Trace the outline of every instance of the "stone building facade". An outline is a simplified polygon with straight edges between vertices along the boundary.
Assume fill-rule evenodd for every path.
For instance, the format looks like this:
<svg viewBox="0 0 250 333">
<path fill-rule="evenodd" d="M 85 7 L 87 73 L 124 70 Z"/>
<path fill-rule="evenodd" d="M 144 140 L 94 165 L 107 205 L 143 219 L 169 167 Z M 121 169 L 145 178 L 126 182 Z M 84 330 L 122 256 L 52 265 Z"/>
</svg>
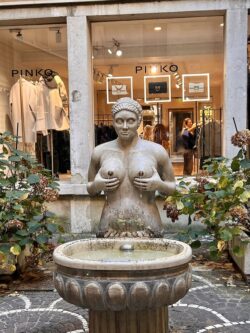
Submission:
<svg viewBox="0 0 250 333">
<path fill-rule="evenodd" d="M 24 32 L 27 27 L 48 26 L 53 31 L 59 26 L 65 26 L 67 35 L 67 72 L 70 119 L 70 152 L 71 176 L 60 181 L 60 199 L 53 209 L 60 216 L 70 222 L 70 231 L 75 233 L 93 230 L 93 226 L 98 222 L 104 198 L 89 198 L 86 189 L 87 175 L 90 158 L 94 145 L 95 103 L 93 77 L 93 61 L 94 50 L 100 51 L 101 47 L 93 47 L 93 32 L 92 25 L 104 22 L 128 22 L 150 20 L 186 19 L 195 20 L 199 17 L 221 17 L 223 21 L 222 83 L 220 93 L 220 105 L 222 109 L 222 155 L 232 157 L 235 152 L 230 143 L 230 137 L 235 131 L 232 120 L 233 116 L 239 129 L 246 129 L 247 119 L 247 76 L 248 16 L 250 5 L 250 0 L 206 0 L 125 1 L 85 0 L 66 1 L 54 0 L 5 0 L 0 2 L 0 26 L 2 30 L 20 29 Z M 1 131 L 9 126 L 1 124 Z"/>
</svg>

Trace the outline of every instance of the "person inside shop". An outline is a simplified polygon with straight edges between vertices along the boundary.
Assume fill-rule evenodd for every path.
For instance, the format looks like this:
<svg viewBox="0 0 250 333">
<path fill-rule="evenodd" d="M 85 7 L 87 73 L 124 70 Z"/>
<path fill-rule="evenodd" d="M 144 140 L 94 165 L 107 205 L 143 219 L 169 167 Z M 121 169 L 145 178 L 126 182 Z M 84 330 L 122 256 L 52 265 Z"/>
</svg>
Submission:
<svg viewBox="0 0 250 333">
<path fill-rule="evenodd" d="M 154 139 L 153 141 L 161 145 L 165 148 L 169 155 L 170 149 L 169 135 L 168 128 L 166 127 L 162 124 L 156 124 L 154 128 Z"/>
<path fill-rule="evenodd" d="M 194 154 L 196 146 L 195 147 L 196 141 L 196 127 L 197 129 L 196 123 L 193 123 L 191 118 L 185 118 L 183 122 L 182 131 L 182 137 L 184 148 L 183 158 L 184 157 L 183 175 L 192 175 L 193 170 L 193 166 Z"/>
<path fill-rule="evenodd" d="M 148 124 L 144 127 L 143 134 L 143 139 L 146 140 L 150 141 L 154 141 L 154 126 L 152 126 Z"/>
<path fill-rule="evenodd" d="M 87 189 L 90 195 L 95 195 L 104 190 L 106 200 L 104 205 L 98 230 L 97 236 L 102 237 L 112 237 L 110 236 L 104 236 L 112 229 L 121 232 L 129 232 L 131 237 L 135 237 L 134 232 L 139 231 L 151 233 L 160 237 L 162 234 L 163 228 L 160 216 L 155 200 L 155 191 L 169 195 L 175 190 L 175 180 L 172 165 L 165 149 L 159 144 L 139 138 L 137 131 L 142 118 L 142 109 L 140 103 L 130 98 L 126 97 L 118 100 L 112 109 L 113 124 L 117 134 L 118 138 L 112 141 L 96 146 L 92 154 L 88 175 L 88 182 Z"/>
</svg>

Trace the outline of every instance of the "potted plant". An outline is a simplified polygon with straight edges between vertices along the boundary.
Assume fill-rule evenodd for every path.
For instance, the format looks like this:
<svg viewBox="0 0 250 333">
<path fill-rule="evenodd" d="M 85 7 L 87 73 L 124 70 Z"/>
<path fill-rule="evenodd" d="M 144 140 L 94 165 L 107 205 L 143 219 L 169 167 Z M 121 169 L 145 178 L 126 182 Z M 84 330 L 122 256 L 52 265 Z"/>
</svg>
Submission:
<svg viewBox="0 0 250 333">
<path fill-rule="evenodd" d="M 58 230 L 58 226 L 54 222 L 53 215 L 47 211 L 45 203 L 56 200 L 58 196 L 58 185 L 54 182 L 50 172 L 37 163 L 35 159 L 29 154 L 17 149 L 17 137 L 12 136 L 10 132 L 0 133 L 0 274 L 8 274 L 15 271 L 20 264 L 24 265 L 28 262 L 33 264 L 37 264 L 42 254 L 48 247 L 51 236 Z M 28 255 L 27 260 L 23 260 L 23 254 Z"/>
<path fill-rule="evenodd" d="M 250 161 L 247 157 L 246 151 L 250 144 L 250 130 L 245 130 L 236 133 L 232 138 L 232 144 L 240 148 L 238 154 L 231 160 L 224 158 L 208 159 L 204 168 L 204 172 L 196 177 L 193 181 L 181 179 L 174 194 L 166 199 L 165 208 L 167 216 L 171 218 L 173 222 L 178 219 L 179 214 L 187 214 L 189 219 L 189 224 L 198 220 L 206 225 L 206 231 L 212 235 L 214 239 L 210 246 L 210 253 L 214 256 L 218 256 L 223 250 L 228 249 L 236 262 L 242 271 L 246 276 L 250 274 L 250 246 L 249 242 L 250 230 L 250 206 L 249 202 L 250 194 Z M 193 244 L 197 246 L 199 242 L 197 233 L 197 238 Z"/>
</svg>

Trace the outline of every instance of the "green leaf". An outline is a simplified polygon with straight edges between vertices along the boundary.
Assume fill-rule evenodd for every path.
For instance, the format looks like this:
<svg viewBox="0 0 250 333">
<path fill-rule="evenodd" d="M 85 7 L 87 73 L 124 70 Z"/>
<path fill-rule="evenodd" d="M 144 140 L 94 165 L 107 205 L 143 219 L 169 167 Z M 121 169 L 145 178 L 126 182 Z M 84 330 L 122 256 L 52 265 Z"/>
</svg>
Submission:
<svg viewBox="0 0 250 333">
<path fill-rule="evenodd" d="M 233 252 L 236 256 L 241 257 L 244 255 L 244 248 L 239 246 L 235 246 L 233 249 Z"/>
<path fill-rule="evenodd" d="M 41 220 L 45 217 L 42 215 L 37 215 L 33 217 L 34 222 L 35 221 L 39 221 L 37 222 L 43 221 Z"/>
<path fill-rule="evenodd" d="M 2 148 L 2 150 L 4 154 L 8 154 L 8 150 L 6 146 L 3 145 Z"/>
<path fill-rule="evenodd" d="M 183 201 L 178 200 L 176 203 L 176 205 L 178 210 L 182 210 L 184 207 L 183 203 L 181 202 Z"/>
<path fill-rule="evenodd" d="M 47 230 L 51 232 L 51 233 L 55 233 L 57 230 L 58 229 L 56 224 L 55 224 L 50 223 L 46 225 Z"/>
<path fill-rule="evenodd" d="M 0 247 L 0 251 L 6 254 L 8 254 L 10 250 L 10 244 L 1 244 Z"/>
<path fill-rule="evenodd" d="M 233 159 L 232 164 L 231 162 L 231 167 L 232 171 L 239 171 L 240 167 L 240 163 L 238 159 Z"/>
<path fill-rule="evenodd" d="M 10 252 L 15 255 L 18 256 L 21 252 L 21 247 L 17 244 L 15 244 L 10 248 Z"/>
<path fill-rule="evenodd" d="M 39 176 L 35 174 L 31 174 L 27 179 L 28 183 L 30 184 L 34 184 L 39 183 L 40 179 L 40 178 Z"/>
<path fill-rule="evenodd" d="M 244 169 L 249 169 L 250 167 L 250 160 L 248 159 L 244 159 L 240 161 L 240 166 Z"/>
<path fill-rule="evenodd" d="M 191 247 L 195 249 L 195 248 L 199 248 L 201 246 L 201 242 L 198 240 L 193 241 L 190 245 Z"/>
<path fill-rule="evenodd" d="M 225 197 L 226 193 L 226 191 L 224 190 L 220 190 L 215 192 L 214 191 L 214 195 L 218 198 L 222 198 Z"/>
<path fill-rule="evenodd" d="M 243 158 L 243 152 L 241 148 L 236 156 L 236 158 L 240 159 Z"/>
<path fill-rule="evenodd" d="M 204 187 L 207 191 L 208 190 L 211 189 L 215 187 L 215 184 L 211 183 L 207 183 L 209 184 L 205 184 Z"/>
<path fill-rule="evenodd" d="M 20 162 L 21 160 L 20 156 L 12 155 L 8 157 L 8 160 L 14 162 Z"/>
<path fill-rule="evenodd" d="M 48 242 L 48 236 L 40 234 L 41 235 L 39 235 L 36 237 L 36 241 L 40 244 L 44 244 Z"/>
<path fill-rule="evenodd" d="M 29 222 L 27 223 L 29 230 L 29 232 L 32 233 L 36 231 L 40 228 L 41 228 L 41 224 L 38 222 Z"/>
<path fill-rule="evenodd" d="M 19 230 L 15 233 L 18 235 L 23 236 L 28 236 L 29 234 L 30 233 L 26 230 Z"/>
<path fill-rule="evenodd" d="M 227 241 L 232 240 L 233 236 L 231 230 L 227 229 L 224 229 L 220 231 L 220 236 L 222 240 Z"/>
<path fill-rule="evenodd" d="M 220 179 L 218 184 L 219 188 L 225 188 L 227 186 L 228 182 L 228 178 L 224 176 L 223 175 Z"/>
<path fill-rule="evenodd" d="M 19 243 L 20 246 L 23 246 L 29 243 L 30 243 L 30 239 L 28 238 L 24 238 L 20 240 Z"/>
<path fill-rule="evenodd" d="M 247 202 L 248 202 L 248 201 L 250 197 L 250 191 L 244 191 L 240 196 L 240 201 L 244 203 Z"/>
</svg>

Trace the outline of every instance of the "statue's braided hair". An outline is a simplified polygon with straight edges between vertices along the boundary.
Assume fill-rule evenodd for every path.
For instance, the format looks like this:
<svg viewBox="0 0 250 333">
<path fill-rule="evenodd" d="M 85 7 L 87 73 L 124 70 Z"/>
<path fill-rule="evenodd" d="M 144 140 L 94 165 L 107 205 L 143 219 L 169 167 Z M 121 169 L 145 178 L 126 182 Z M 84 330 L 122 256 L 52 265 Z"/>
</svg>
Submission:
<svg viewBox="0 0 250 333">
<path fill-rule="evenodd" d="M 130 111 L 136 114 L 139 120 L 141 120 L 142 108 L 140 104 L 136 101 L 128 97 L 124 97 L 117 100 L 117 102 L 113 105 L 112 110 L 113 117 L 117 112 L 124 110 Z"/>
</svg>

